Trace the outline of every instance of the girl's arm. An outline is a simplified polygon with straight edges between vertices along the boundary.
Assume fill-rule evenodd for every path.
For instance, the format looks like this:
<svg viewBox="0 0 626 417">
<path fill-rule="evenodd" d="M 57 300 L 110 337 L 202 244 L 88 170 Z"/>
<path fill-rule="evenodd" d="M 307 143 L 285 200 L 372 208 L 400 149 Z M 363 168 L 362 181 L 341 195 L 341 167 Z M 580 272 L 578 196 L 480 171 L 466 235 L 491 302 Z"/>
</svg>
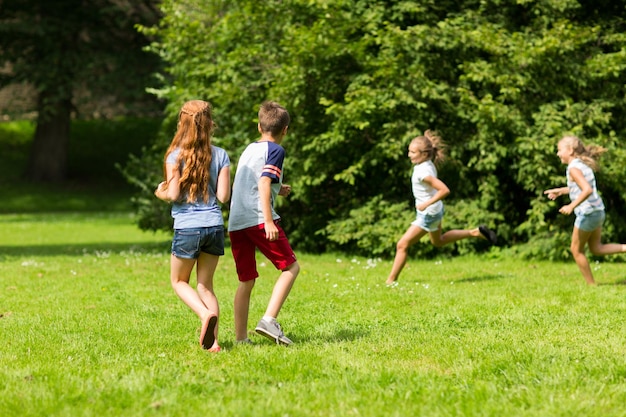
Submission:
<svg viewBox="0 0 626 417">
<path fill-rule="evenodd" d="M 226 166 L 221 169 L 218 175 L 217 182 L 216 198 L 222 203 L 226 203 L 230 198 L 231 194 L 230 173 L 230 167 Z"/>
<path fill-rule="evenodd" d="M 555 188 L 544 191 L 544 194 L 548 194 L 547 195 L 550 200 L 554 200 L 558 197 L 562 195 L 567 194 L 569 191 L 568 187 L 558 187 L 560 188 Z"/>
<path fill-rule="evenodd" d="M 168 202 L 172 202 L 178 200 L 180 195 L 180 186 L 179 182 L 180 178 L 180 173 L 177 166 L 174 164 L 166 164 L 166 172 L 167 180 L 160 183 L 155 191 L 155 195 L 160 199 Z"/>
<path fill-rule="evenodd" d="M 580 195 L 573 201 L 571 203 L 560 208 L 559 212 L 567 215 L 571 214 L 576 207 L 588 198 L 591 194 L 593 190 L 589 183 L 585 180 L 584 176 L 581 170 L 577 168 L 571 168 L 569 171 L 570 176 L 576 183 L 581 190 Z"/>
<path fill-rule="evenodd" d="M 422 211 L 426 209 L 429 206 L 444 198 L 449 195 L 450 191 L 446 184 L 438 178 L 431 176 L 427 176 L 422 181 L 428 184 L 436 190 L 437 190 L 436 194 L 428 200 L 416 206 L 417 210 Z"/>
</svg>

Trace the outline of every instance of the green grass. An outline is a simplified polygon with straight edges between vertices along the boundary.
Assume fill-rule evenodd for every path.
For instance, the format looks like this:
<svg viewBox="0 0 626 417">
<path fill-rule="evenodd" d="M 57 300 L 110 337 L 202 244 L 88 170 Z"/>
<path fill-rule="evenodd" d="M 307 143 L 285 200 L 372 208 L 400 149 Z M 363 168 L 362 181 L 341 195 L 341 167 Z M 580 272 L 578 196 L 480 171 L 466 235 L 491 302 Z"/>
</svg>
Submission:
<svg viewBox="0 0 626 417">
<path fill-rule="evenodd" d="M 220 262 L 214 284 L 222 308 L 219 340 L 224 350 L 218 354 L 205 353 L 198 345 L 200 321 L 175 295 L 169 284 L 169 233 L 141 232 L 135 225 L 128 198 L 133 192 L 111 168 L 145 143 L 151 129 L 141 122 L 94 122 L 74 123 L 70 167 L 73 180 L 61 185 L 26 184 L 21 179 L 34 126 L 26 122 L 1 123 L 0 132 L 5 158 L 0 171 L 0 231 L 0 416 L 387 416 L 626 416 L 626 366 L 625 353 L 626 273 L 621 262 L 595 263 L 594 274 L 600 286 L 587 288 L 574 263 L 529 262 L 501 253 L 486 256 L 411 260 L 394 289 L 383 285 L 391 262 L 328 254 L 320 256 L 298 253 L 302 271 L 279 319 L 294 345 L 286 349 L 252 334 L 255 346 L 234 346 L 232 302 L 238 280 L 229 250 Z M 252 294 L 250 329 L 264 312 L 277 272 L 259 256 L 261 276 Z"/>
<path fill-rule="evenodd" d="M 512 258 L 465 257 L 410 261 L 395 289 L 383 285 L 391 262 L 328 254 L 320 256 L 299 254 L 302 271 L 279 319 L 294 345 L 286 349 L 252 334 L 255 346 L 234 346 L 232 300 L 238 279 L 229 253 L 221 260 L 215 282 L 222 311 L 219 341 L 224 350 L 218 354 L 205 353 L 198 344 L 200 321 L 175 295 L 169 284 L 169 234 L 140 232 L 126 213 L 4 214 L 0 219 L 0 416 L 469 416 L 621 416 L 626 414 L 626 363 L 625 358 L 626 270 L 618 263 L 597 263 L 594 272 L 600 287 L 586 287 L 574 263 L 527 262 Z M 251 302 L 250 328 L 262 314 L 277 274 L 268 262 L 263 262 Z"/>
</svg>

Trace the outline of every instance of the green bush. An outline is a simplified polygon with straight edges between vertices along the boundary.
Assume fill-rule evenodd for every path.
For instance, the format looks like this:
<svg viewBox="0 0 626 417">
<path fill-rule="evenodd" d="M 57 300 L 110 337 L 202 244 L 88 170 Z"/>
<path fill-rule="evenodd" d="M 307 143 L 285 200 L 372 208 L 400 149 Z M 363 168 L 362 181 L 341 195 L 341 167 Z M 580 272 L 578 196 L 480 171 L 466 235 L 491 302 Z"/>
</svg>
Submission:
<svg viewBox="0 0 626 417">
<path fill-rule="evenodd" d="M 565 0 L 481 2 L 471 1 L 396 1 L 369 0 L 262 2 L 251 0 L 178 2 L 163 0 L 163 18 L 158 27 L 143 30 L 158 39 L 151 48 L 167 61 L 162 84 L 154 92 L 169 102 L 168 114 L 173 117 L 184 100 L 201 97 L 213 103 L 222 145 L 228 150 L 234 167 L 243 146 L 257 137 L 255 117 L 259 102 L 271 98 L 287 106 L 293 118 L 285 144 L 286 151 L 285 180 L 293 186 L 293 194 L 279 207 L 292 242 L 299 250 L 320 251 L 327 247 L 376 254 L 390 253 L 403 227 L 396 226 L 394 204 L 404 202 L 409 191 L 406 148 L 411 138 L 428 129 L 438 130 L 448 145 L 449 162 L 439 173 L 453 192 L 447 200 L 446 229 L 486 223 L 498 230 L 504 246 L 537 241 L 536 257 L 559 257 L 563 244 L 552 234 L 545 234 L 548 223 L 566 227 L 556 204 L 543 196 L 543 190 L 565 184 L 564 168 L 555 155 L 556 142 L 567 131 L 610 149 L 599 178 L 600 189 L 609 207 L 605 239 L 614 240 L 626 237 L 626 222 L 616 209 L 624 206 L 626 193 L 626 156 L 619 138 L 626 136 L 626 39 L 623 14 L 603 4 Z M 149 174 L 134 179 L 153 189 L 155 179 Z M 461 242 L 452 250 L 463 252 L 475 249 L 472 242 Z M 552 240 L 553 252 L 545 250 L 543 239 Z M 381 222 L 380 227 L 363 221 L 360 216 Z M 143 223 L 157 227 L 160 219 Z M 143 204 L 158 204 L 146 198 Z M 155 160 L 146 155 L 146 164 Z"/>
</svg>

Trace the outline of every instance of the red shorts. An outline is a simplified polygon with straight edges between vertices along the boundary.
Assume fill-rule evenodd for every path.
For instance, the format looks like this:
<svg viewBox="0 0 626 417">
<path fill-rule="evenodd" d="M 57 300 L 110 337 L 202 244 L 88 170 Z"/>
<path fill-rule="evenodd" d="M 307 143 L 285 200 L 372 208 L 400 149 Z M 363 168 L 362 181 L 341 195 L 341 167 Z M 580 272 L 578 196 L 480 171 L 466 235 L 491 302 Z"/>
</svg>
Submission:
<svg viewBox="0 0 626 417">
<path fill-rule="evenodd" d="M 265 235 L 264 224 L 259 225 L 240 230 L 229 232 L 232 253 L 235 261 L 239 281 L 243 282 L 256 279 L 259 275 L 256 266 L 255 251 L 257 247 L 263 255 L 279 270 L 285 270 L 296 261 L 296 257 L 291 247 L 284 231 L 276 221 L 276 223 L 279 233 L 277 240 L 273 241 L 269 241 Z"/>
</svg>

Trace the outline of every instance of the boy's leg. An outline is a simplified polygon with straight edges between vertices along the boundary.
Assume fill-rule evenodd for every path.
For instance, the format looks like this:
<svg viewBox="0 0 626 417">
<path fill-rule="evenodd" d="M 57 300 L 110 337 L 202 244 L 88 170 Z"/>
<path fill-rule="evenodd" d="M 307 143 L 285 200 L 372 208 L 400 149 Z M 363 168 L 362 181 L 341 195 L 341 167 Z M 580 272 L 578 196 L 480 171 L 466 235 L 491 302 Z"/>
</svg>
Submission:
<svg viewBox="0 0 626 417">
<path fill-rule="evenodd" d="M 277 318 L 281 308 L 289 294 L 299 272 L 300 267 L 297 261 L 296 261 L 287 268 L 288 269 L 283 270 L 275 284 L 269 303 L 266 310 L 265 315 L 273 318 Z"/>
<path fill-rule="evenodd" d="M 246 229 L 230 232 L 231 249 L 236 266 L 239 283 L 234 299 L 234 310 L 235 332 L 236 341 L 243 341 L 247 339 L 247 332 L 250 298 L 258 273 L 256 269 L 254 234 L 259 232 L 254 228 Z"/>
<path fill-rule="evenodd" d="M 282 271 L 277 281 L 274 286 L 264 317 L 257 323 L 256 332 L 283 345 L 289 345 L 293 342 L 286 337 L 276 319 L 285 301 L 291 290 L 299 272 L 300 268 L 286 235 L 277 222 L 278 236 L 276 240 L 269 241 L 265 236 L 265 232 L 261 229 L 262 234 L 257 234 L 256 245 L 263 255 L 278 269 Z"/>
<path fill-rule="evenodd" d="M 235 294 L 234 303 L 235 336 L 237 341 L 244 341 L 247 337 L 247 331 L 249 308 L 250 298 L 252 290 L 255 284 L 255 280 L 240 282 Z"/>
<path fill-rule="evenodd" d="M 285 301 L 288 296 L 298 274 L 300 268 L 297 260 L 282 271 L 274 287 L 267 309 L 263 318 L 258 323 L 256 327 L 256 332 L 280 344 L 287 346 L 291 345 L 292 341 L 285 335 L 276 319 Z"/>
</svg>

